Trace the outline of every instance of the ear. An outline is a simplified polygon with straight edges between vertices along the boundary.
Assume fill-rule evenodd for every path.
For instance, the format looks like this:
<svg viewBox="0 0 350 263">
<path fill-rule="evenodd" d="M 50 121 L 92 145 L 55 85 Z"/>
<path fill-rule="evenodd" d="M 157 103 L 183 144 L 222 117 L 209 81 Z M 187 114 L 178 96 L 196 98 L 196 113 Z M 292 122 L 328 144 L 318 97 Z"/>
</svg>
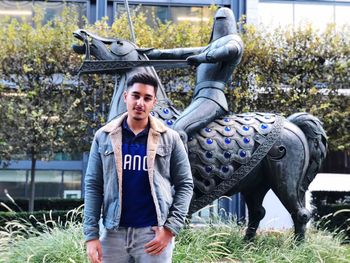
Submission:
<svg viewBox="0 0 350 263">
<path fill-rule="evenodd" d="M 124 91 L 123 95 L 124 99 L 125 104 L 126 103 L 127 91 Z"/>
<path fill-rule="evenodd" d="M 157 98 L 155 97 L 153 105 L 153 108 L 157 103 Z"/>
</svg>

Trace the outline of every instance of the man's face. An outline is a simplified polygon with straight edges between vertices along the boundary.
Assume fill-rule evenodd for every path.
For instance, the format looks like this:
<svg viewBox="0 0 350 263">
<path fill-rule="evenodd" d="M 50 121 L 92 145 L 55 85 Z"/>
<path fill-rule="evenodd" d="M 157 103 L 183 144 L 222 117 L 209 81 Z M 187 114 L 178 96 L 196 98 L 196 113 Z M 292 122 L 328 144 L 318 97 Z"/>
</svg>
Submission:
<svg viewBox="0 0 350 263">
<path fill-rule="evenodd" d="M 132 120 L 139 121 L 146 119 L 156 103 L 155 91 L 153 86 L 145 84 L 140 83 L 136 83 L 125 92 L 124 93 L 124 101 L 127 107 L 128 115 Z"/>
</svg>

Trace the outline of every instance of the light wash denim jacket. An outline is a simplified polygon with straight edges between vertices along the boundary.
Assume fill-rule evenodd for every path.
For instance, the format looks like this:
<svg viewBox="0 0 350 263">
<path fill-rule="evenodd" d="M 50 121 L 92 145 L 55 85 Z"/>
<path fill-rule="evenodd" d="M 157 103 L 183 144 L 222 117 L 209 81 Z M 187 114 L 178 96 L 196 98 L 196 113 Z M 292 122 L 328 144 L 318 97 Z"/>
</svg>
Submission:
<svg viewBox="0 0 350 263">
<path fill-rule="evenodd" d="M 172 233 L 176 235 L 183 225 L 189 206 L 193 191 L 193 181 L 188 157 L 182 142 L 177 132 L 166 127 L 158 120 L 150 115 L 150 128 L 147 143 L 147 165 L 151 191 L 156 209 L 158 225 L 167 227 Z M 84 234 L 86 241 L 99 238 L 99 221 L 102 213 L 103 224 L 106 229 L 117 229 L 120 221 L 122 201 L 122 123 L 127 114 L 127 112 L 120 117 L 112 121 L 97 131 L 91 147 L 87 170 L 85 177 L 85 183 Z"/>
</svg>

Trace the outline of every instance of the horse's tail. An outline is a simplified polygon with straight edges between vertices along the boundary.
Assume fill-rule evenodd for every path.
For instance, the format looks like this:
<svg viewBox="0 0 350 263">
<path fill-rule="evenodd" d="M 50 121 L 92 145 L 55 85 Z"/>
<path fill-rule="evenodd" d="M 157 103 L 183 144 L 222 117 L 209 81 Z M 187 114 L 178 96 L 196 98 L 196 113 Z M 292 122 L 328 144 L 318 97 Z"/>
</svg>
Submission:
<svg viewBox="0 0 350 263">
<path fill-rule="evenodd" d="M 286 118 L 291 122 L 296 125 L 302 130 L 305 135 L 307 139 L 309 149 L 310 157 L 308 166 L 306 172 L 305 176 L 301 182 L 300 189 L 303 195 L 312 181 L 315 177 L 321 166 L 323 162 L 326 157 L 327 147 L 327 137 L 324 129 L 323 128 L 322 123 L 319 119 L 312 115 L 307 113 L 296 113 Z"/>
</svg>

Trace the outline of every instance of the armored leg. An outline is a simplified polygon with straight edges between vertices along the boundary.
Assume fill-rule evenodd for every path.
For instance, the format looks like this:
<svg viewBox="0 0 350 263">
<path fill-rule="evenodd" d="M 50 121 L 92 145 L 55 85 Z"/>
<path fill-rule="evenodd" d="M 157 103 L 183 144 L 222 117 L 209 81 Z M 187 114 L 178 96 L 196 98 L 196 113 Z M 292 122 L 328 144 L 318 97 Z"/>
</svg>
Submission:
<svg viewBox="0 0 350 263">
<path fill-rule="evenodd" d="M 198 98 L 190 104 L 190 105 L 180 116 L 176 121 L 174 125 L 174 129 L 178 131 L 186 146 L 187 142 L 187 136 L 191 136 L 195 132 L 202 128 L 204 128 L 207 124 L 211 122 L 217 118 L 226 114 L 225 110 L 212 100 L 204 98 Z"/>
</svg>

